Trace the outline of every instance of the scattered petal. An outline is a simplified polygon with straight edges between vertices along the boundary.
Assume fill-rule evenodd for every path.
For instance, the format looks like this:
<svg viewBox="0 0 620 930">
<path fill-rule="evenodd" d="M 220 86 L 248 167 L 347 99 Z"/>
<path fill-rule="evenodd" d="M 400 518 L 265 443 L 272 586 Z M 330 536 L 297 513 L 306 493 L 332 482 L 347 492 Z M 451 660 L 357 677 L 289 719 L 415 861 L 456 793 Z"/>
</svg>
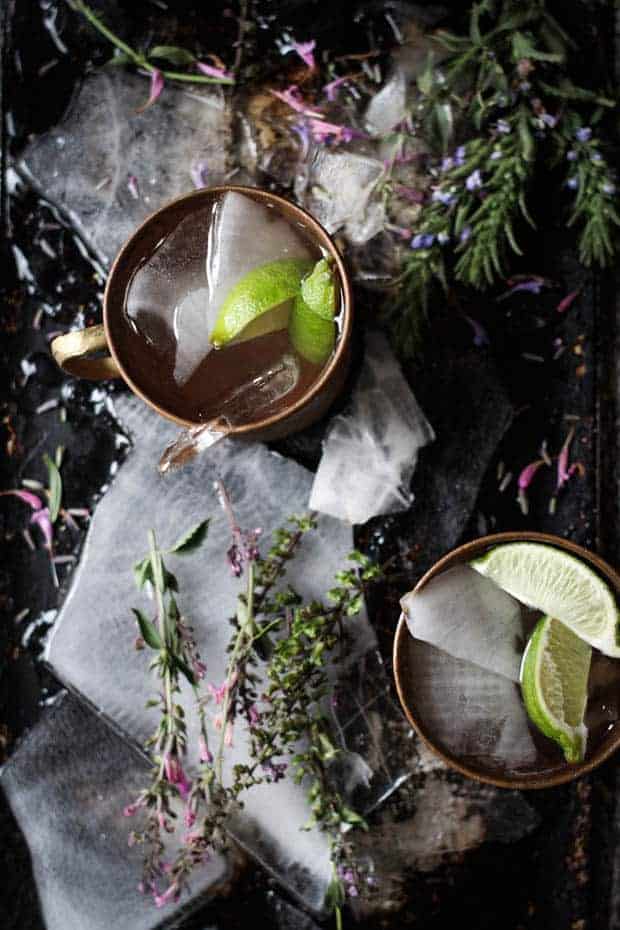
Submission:
<svg viewBox="0 0 620 930">
<path fill-rule="evenodd" d="M 330 102 L 334 102 L 336 99 L 336 92 L 339 87 L 349 79 L 345 76 L 334 79 L 323 87 L 322 89 Z"/>
<path fill-rule="evenodd" d="M 207 77 L 211 77 L 229 82 L 234 82 L 234 76 L 223 68 L 214 66 L 198 61 L 197 60 L 196 66 L 199 71 Z"/>
<path fill-rule="evenodd" d="M 34 512 L 31 518 L 31 522 L 37 525 L 41 531 L 44 537 L 46 547 L 51 550 L 53 539 L 53 529 L 52 522 L 50 518 L 50 513 L 48 508 L 43 508 Z"/>
<path fill-rule="evenodd" d="M 129 174 L 127 180 L 127 188 L 134 199 L 138 200 L 140 195 L 139 192 L 138 181 L 136 176 L 132 174 Z"/>
<path fill-rule="evenodd" d="M 154 69 L 151 74 L 150 95 L 145 104 L 144 104 L 135 111 L 137 113 L 142 113 L 154 103 L 159 98 L 164 86 L 164 78 L 162 72 L 158 69 Z"/>
<path fill-rule="evenodd" d="M 580 287 L 567 295 L 560 301 L 556 308 L 557 312 L 562 313 L 566 311 L 569 308 L 580 292 Z"/>
<path fill-rule="evenodd" d="M 17 497 L 30 506 L 33 510 L 37 511 L 41 509 L 43 505 L 42 502 L 38 496 L 28 491 L 20 490 L 9 490 L 0 492 L 0 496 L 5 496 L 9 495 Z"/>
<path fill-rule="evenodd" d="M 199 189 L 207 186 L 208 182 L 208 165 L 206 161 L 200 161 L 192 164 L 190 171 L 191 178 L 195 188 Z"/>
</svg>

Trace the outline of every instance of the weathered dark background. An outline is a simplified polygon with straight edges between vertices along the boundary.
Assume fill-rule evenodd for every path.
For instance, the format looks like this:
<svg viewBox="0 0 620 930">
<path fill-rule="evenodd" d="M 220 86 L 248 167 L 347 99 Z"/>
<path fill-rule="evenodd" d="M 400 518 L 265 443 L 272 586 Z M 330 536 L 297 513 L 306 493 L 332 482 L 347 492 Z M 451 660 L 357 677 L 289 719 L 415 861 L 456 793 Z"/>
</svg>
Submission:
<svg viewBox="0 0 620 930">
<path fill-rule="evenodd" d="M 400 553 L 411 582 L 441 553 L 460 540 L 494 530 L 532 528 L 570 537 L 617 563 L 618 524 L 615 344 L 617 340 L 613 278 L 585 273 L 576 263 L 558 211 L 532 241 L 520 270 L 553 278 L 558 287 L 538 299 L 520 295 L 499 304 L 482 297 L 470 309 L 489 331 L 490 348 L 473 347 L 469 327 L 446 310 L 436 316 L 422 357 L 407 367 L 416 394 L 437 432 L 438 442 L 424 450 L 414 481 L 416 501 L 409 513 L 373 522 L 359 534 L 359 543 L 382 557 Z M 99 395 L 92 397 L 91 387 L 64 379 L 49 359 L 47 334 L 82 315 L 85 323 L 97 321 L 101 312 L 91 264 L 81 255 L 68 228 L 46 228 L 56 218 L 36 194 L 22 185 L 11 196 L 4 178 L 10 157 L 18 155 L 32 133 L 40 133 L 59 120 L 88 59 L 97 64 L 107 59 L 110 50 L 60 2 L 5 1 L 2 10 L 2 176 L 1 216 L 3 233 L 0 324 L 0 489 L 16 487 L 23 477 L 45 479 L 41 454 L 61 444 L 67 448 L 63 471 L 67 506 L 92 507 L 109 478 L 111 465 L 120 456 L 114 445 L 115 426 Z M 403 875 L 403 910 L 370 922 L 384 927 L 450 927 L 604 930 L 620 927 L 620 783 L 614 758 L 593 775 L 568 786 L 527 797 L 540 814 L 540 827 L 512 845 L 486 844 L 427 873 Z M 44 551 L 29 551 L 20 532 L 25 523 L 20 503 L 4 498 L 0 510 L 0 758 L 9 755 L 17 739 L 37 720 L 44 700 L 59 687 L 36 661 L 37 643 L 59 600 Z M 335 0 L 327 6 L 315 0 L 263 1 L 252 10 L 266 18 L 252 40 L 252 59 L 264 73 L 279 67 L 273 41 L 287 25 L 332 49 L 365 50 L 373 42 L 385 51 L 394 40 L 383 13 L 404 3 L 371 2 L 356 4 Z M 231 42 L 234 21 L 221 16 L 219 6 L 176 2 L 166 11 L 148 1 L 117 3 L 114 14 L 135 41 L 152 33 L 183 45 L 185 36 L 198 36 L 206 48 L 221 52 Z M 514 482 L 504 494 L 498 488 L 498 462 L 515 473 L 535 456 L 543 438 L 557 451 L 571 422 L 578 423 L 574 449 L 585 470 L 560 499 L 555 516 L 547 513 L 549 486 L 543 480 L 533 493 L 530 514 L 523 517 L 514 501 Z M 313 926 L 258 870 L 250 868 L 233 895 L 191 921 L 190 927 L 245 928 L 250 914 L 255 927 L 303 928 Z M 6 807 L 0 799 L 0 926 L 22 930 L 41 927 L 27 849 Z M 614 62 L 612 3 L 556 3 L 558 19 L 582 42 L 583 81 L 608 83 Z M 389 661 L 398 589 L 382 591 L 370 606 L 385 658 Z M 317 460 L 322 426 L 278 446 L 311 466 Z M 36 409 L 61 387 L 67 422 L 61 422 L 56 409 L 37 415 Z M 11 246 L 16 243 L 29 261 L 33 280 L 19 279 Z M 563 317 L 554 312 L 559 298 L 581 285 L 581 296 Z M 54 18 L 70 54 L 59 53 L 45 24 Z M 66 535 L 58 550 L 66 554 L 79 551 L 80 540 Z M 37 246 L 43 231 L 59 257 L 52 260 Z M 52 308 L 38 330 L 32 324 L 43 301 Z M 358 295 L 363 318 L 374 300 L 360 289 Z M 558 336 L 567 350 L 554 361 L 550 347 Z M 39 68 L 54 57 L 58 64 L 41 76 Z M 61 594 L 71 567 L 60 566 Z M 543 362 L 524 359 L 523 352 L 543 357 Z M 37 366 L 29 377 L 23 359 Z"/>
</svg>

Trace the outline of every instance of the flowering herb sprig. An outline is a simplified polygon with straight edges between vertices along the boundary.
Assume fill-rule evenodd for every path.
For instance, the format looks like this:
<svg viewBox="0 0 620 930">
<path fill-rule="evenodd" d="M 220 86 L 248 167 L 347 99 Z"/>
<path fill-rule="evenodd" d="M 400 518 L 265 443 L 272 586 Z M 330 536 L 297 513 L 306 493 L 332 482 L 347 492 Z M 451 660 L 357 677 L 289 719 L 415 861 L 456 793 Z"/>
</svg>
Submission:
<svg viewBox="0 0 620 930">
<path fill-rule="evenodd" d="M 592 127 L 600 122 L 604 108 L 612 107 L 615 101 L 573 84 L 566 69 L 572 42 L 546 8 L 543 0 L 531 0 L 526 5 L 516 0 L 483 0 L 472 5 L 468 36 L 439 31 L 434 36 L 447 54 L 437 67 L 433 56 L 418 81 L 418 95 L 409 118 L 411 139 L 430 136 L 440 154 L 429 166 L 431 191 L 422 204 L 411 245 L 412 251 L 400 276 L 392 316 L 407 343 L 407 326 L 414 332 L 435 288 L 447 290 L 451 283 L 483 289 L 505 276 L 511 252 L 521 253 L 520 230 L 524 223 L 534 224 L 527 199 L 534 175 L 563 157 L 568 165 L 567 190 L 576 192 L 567 224 L 578 228 L 579 255 L 584 264 L 606 264 L 614 253 L 613 233 L 620 220 L 614 206 L 615 182 Z M 469 136 L 464 147 L 456 140 Z"/>
<path fill-rule="evenodd" d="M 365 880 L 353 857 L 348 832 L 353 826 L 365 826 L 362 818 L 348 807 L 329 781 L 329 768 L 338 751 L 332 743 L 324 704 L 329 688 L 326 668 L 330 655 L 343 638 L 343 621 L 361 612 L 363 587 L 379 578 L 382 572 L 360 553 L 350 555 L 356 567 L 339 574 L 328 606 L 317 602 L 307 604 L 290 588 L 275 590 L 306 533 L 315 527 L 313 516 L 293 517 L 289 526 L 276 530 L 270 552 L 263 558 L 259 551 L 260 530 L 243 531 L 238 524 L 224 486 L 217 482 L 219 499 L 230 520 L 232 541 L 226 557 L 233 576 L 245 579 L 244 591 L 239 595 L 225 678 L 220 685 L 209 684 L 207 694 L 201 684 L 207 669 L 197 654 L 191 634 L 176 605 L 177 580 L 166 568 L 153 535 L 149 555 L 134 567 L 139 588 L 149 581 L 155 592 L 156 615 L 154 621 L 137 611 L 141 643 L 158 652 L 151 666 L 162 682 L 161 694 L 151 705 L 160 707 L 161 720 L 148 745 L 155 757 L 151 783 L 126 810 L 127 816 L 141 812 L 146 819 L 144 828 L 131 834 L 131 841 L 145 844 L 144 890 L 152 891 L 158 907 L 177 899 L 187 886 L 193 868 L 226 844 L 225 826 L 230 816 L 243 805 L 242 794 L 256 784 L 278 781 L 289 774 L 298 782 L 307 782 L 312 816 L 308 829 L 314 826 L 328 833 L 334 868 L 328 897 L 340 928 L 342 905 L 346 897 L 358 895 Z M 177 696 L 183 675 L 192 683 L 201 728 L 198 771 L 191 781 L 185 773 L 182 761 L 187 748 L 184 711 Z M 239 717 L 245 720 L 250 734 L 250 762 L 234 766 L 227 779 L 224 760 Z M 164 863 L 164 835 L 172 830 L 179 801 L 184 805 L 183 819 L 187 831 L 174 859 Z M 186 536 L 171 552 L 179 553 L 195 546 L 206 532 L 206 526 Z M 207 705 L 213 702 L 215 714 L 211 721 L 219 735 L 214 747 L 209 746 L 206 724 Z M 266 685 L 262 685 L 256 670 L 259 658 L 266 661 Z M 289 772 L 283 756 L 293 753 Z"/>
<path fill-rule="evenodd" d="M 187 83 L 231 85 L 235 83 L 234 75 L 227 71 L 223 63 L 214 55 L 207 56 L 209 62 L 200 61 L 194 54 L 187 49 L 174 46 L 157 45 L 144 52 L 136 51 L 112 31 L 92 9 L 82 0 L 67 0 L 70 6 L 77 12 L 84 16 L 91 25 L 115 47 L 115 53 L 109 64 L 118 65 L 132 65 L 150 76 L 151 81 L 149 98 L 139 111 L 141 112 L 156 101 L 160 95 L 167 79 Z M 160 67 L 161 62 L 167 62 L 175 66 L 183 66 L 192 69 L 186 71 L 170 70 Z"/>
</svg>

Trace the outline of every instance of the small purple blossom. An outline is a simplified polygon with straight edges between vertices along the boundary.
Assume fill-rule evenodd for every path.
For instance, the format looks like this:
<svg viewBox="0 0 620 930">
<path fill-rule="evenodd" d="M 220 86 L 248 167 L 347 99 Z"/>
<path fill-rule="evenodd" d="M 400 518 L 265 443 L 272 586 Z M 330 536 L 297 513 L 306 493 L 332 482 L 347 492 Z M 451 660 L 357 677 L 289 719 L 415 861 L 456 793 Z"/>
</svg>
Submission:
<svg viewBox="0 0 620 930">
<path fill-rule="evenodd" d="M 454 160 L 456 166 L 462 166 L 464 163 L 466 155 L 466 148 L 463 144 L 456 149 Z"/>
<path fill-rule="evenodd" d="M 169 752 L 164 754 L 164 769 L 167 781 L 176 787 L 182 799 L 185 799 L 189 794 L 191 790 L 191 783 L 187 778 L 177 756 Z"/>
<path fill-rule="evenodd" d="M 454 167 L 454 162 L 453 158 L 448 156 L 443 158 L 441 165 L 441 171 L 446 172 L 450 170 Z"/>
<path fill-rule="evenodd" d="M 602 192 L 608 195 L 612 195 L 615 193 L 616 189 L 615 185 L 609 182 L 605 182 L 602 187 Z"/>
<path fill-rule="evenodd" d="M 421 233 L 423 234 L 416 234 L 411 241 L 411 248 L 416 250 L 431 247 L 435 239 L 434 235 L 429 233 L 427 234 Z"/>
<path fill-rule="evenodd" d="M 498 160 L 502 158 L 502 153 L 501 149 L 497 148 L 496 147 L 490 155 L 490 160 L 494 160 L 492 161 Z"/>
<path fill-rule="evenodd" d="M 345 76 L 342 76 L 333 80 L 325 85 L 322 88 L 327 97 L 330 102 L 334 102 L 337 96 L 336 92 L 339 87 L 349 79 Z"/>
<path fill-rule="evenodd" d="M 133 174 L 129 174 L 127 177 L 127 188 L 130 194 L 134 200 L 138 200 L 140 196 L 139 192 L 138 181 L 137 177 Z"/>
<path fill-rule="evenodd" d="M 205 737 L 201 735 L 199 742 L 199 757 L 201 762 L 204 763 L 211 764 L 213 761 L 213 756 L 211 752 L 208 747 Z"/>
<path fill-rule="evenodd" d="M 198 70 L 207 77 L 212 77 L 228 83 L 234 82 L 234 76 L 221 67 L 218 67 L 198 61 L 195 63 Z"/>
<path fill-rule="evenodd" d="M 359 893 L 357 886 L 355 884 L 351 884 L 347 886 L 347 893 L 349 897 L 353 898 L 358 897 Z"/>
<path fill-rule="evenodd" d="M 276 783 L 285 777 L 285 774 L 288 766 L 286 762 L 280 763 L 275 763 L 270 761 L 262 762 L 261 768 L 267 773 L 270 782 Z"/>
<path fill-rule="evenodd" d="M 439 202 L 447 206 L 451 205 L 457 200 L 456 195 L 452 192 L 444 190 L 438 188 L 433 191 L 432 196 L 432 202 Z"/>
<path fill-rule="evenodd" d="M 151 73 L 150 94 L 148 100 L 140 107 L 135 112 L 138 114 L 142 113 L 154 103 L 156 102 L 164 87 L 164 78 L 162 72 L 158 69 L 155 68 Z"/>
<path fill-rule="evenodd" d="M 590 127 L 581 127 L 576 131 L 575 135 L 578 141 L 584 143 L 590 140 L 592 135 L 592 131 Z"/>
<path fill-rule="evenodd" d="M 541 115 L 541 119 L 544 125 L 550 128 L 554 128 L 557 123 L 557 119 L 558 118 L 546 112 Z"/>
<path fill-rule="evenodd" d="M 293 42 L 287 47 L 282 47 L 283 52 L 295 51 L 309 69 L 315 70 L 316 66 L 313 52 L 316 46 L 316 40 L 312 40 L 310 41 L 301 43 Z"/>
<path fill-rule="evenodd" d="M 208 165 L 206 161 L 200 161 L 192 164 L 190 171 L 191 178 L 195 188 L 199 189 L 207 186 L 208 182 Z"/>
<path fill-rule="evenodd" d="M 311 134 L 316 141 L 329 143 L 350 142 L 357 133 L 351 128 L 347 126 L 331 123 L 321 119 L 312 118 L 309 125 Z"/>
<path fill-rule="evenodd" d="M 572 162 L 573 161 L 577 160 L 578 156 L 577 150 L 571 149 L 567 152 L 566 156 L 567 160 Z"/>
<path fill-rule="evenodd" d="M 471 192 L 478 189 L 482 186 L 482 179 L 480 171 L 477 169 L 467 177 L 465 184 L 466 184 L 466 189 Z"/>
<path fill-rule="evenodd" d="M 499 119 L 496 124 L 496 131 L 502 134 L 507 134 L 511 132 L 511 128 L 509 123 L 503 119 Z"/>
<path fill-rule="evenodd" d="M 465 226 L 461 232 L 459 238 L 460 242 L 464 243 L 468 241 L 471 236 L 472 230 L 470 226 Z"/>
<path fill-rule="evenodd" d="M 598 163 L 602 162 L 602 155 L 597 151 L 596 151 L 592 153 L 591 157 L 591 161 L 594 163 Z"/>
<path fill-rule="evenodd" d="M 163 907 L 172 901 L 176 901 L 179 896 L 179 888 L 176 882 L 174 882 L 161 894 L 154 894 L 154 901 L 157 908 L 161 908 Z"/>
<path fill-rule="evenodd" d="M 569 189 L 574 190 L 578 188 L 578 179 L 576 175 L 571 177 L 566 180 L 566 185 Z"/>
</svg>

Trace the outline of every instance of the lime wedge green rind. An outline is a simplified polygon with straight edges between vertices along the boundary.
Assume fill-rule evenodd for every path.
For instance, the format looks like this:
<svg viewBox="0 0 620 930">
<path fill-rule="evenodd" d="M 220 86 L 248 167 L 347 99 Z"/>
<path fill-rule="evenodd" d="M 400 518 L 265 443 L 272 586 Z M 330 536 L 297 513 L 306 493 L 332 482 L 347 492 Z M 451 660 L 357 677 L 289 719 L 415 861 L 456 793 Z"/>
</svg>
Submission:
<svg viewBox="0 0 620 930">
<path fill-rule="evenodd" d="M 473 568 L 493 581 L 521 602 L 561 621 L 583 640 L 610 657 L 620 657 L 620 647 L 618 643 L 618 626 L 620 617 L 614 594 L 605 582 L 582 560 L 556 547 L 539 543 L 523 543 L 500 544 L 469 564 Z"/>
<path fill-rule="evenodd" d="M 301 356 L 311 363 L 318 365 L 323 364 L 329 357 L 333 351 L 336 339 L 336 325 L 333 321 L 325 319 L 311 310 L 305 302 L 299 295 L 294 301 L 289 322 L 289 337 L 293 346 Z"/>
<path fill-rule="evenodd" d="M 239 337 L 247 327 L 267 312 L 289 300 L 299 293 L 302 279 L 314 268 L 312 261 L 304 259 L 280 259 L 254 268 L 240 279 L 225 298 L 210 336 L 211 343 L 216 347 L 226 345 Z"/>
<path fill-rule="evenodd" d="M 311 273 L 301 282 L 301 294 L 308 307 L 317 315 L 327 320 L 333 320 L 336 312 L 336 291 L 333 272 L 327 259 L 321 259 L 316 264 Z"/>
<path fill-rule="evenodd" d="M 524 653 L 521 670 L 521 686 L 525 707 L 531 722 L 546 736 L 559 745 L 568 763 L 578 763 L 584 760 L 587 739 L 587 729 L 584 723 L 584 717 L 587 700 L 587 685 L 592 653 L 592 648 L 559 621 L 550 617 L 543 617 L 537 624 Z"/>
</svg>

